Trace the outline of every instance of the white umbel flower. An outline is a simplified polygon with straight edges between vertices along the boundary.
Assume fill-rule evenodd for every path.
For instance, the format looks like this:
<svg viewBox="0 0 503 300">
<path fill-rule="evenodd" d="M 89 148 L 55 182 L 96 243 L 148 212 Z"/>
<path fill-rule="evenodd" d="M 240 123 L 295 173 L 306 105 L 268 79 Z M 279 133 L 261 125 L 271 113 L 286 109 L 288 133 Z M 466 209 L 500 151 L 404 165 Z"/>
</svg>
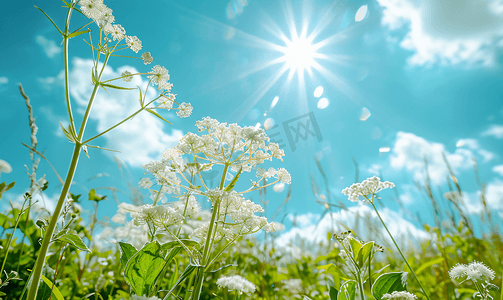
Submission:
<svg viewBox="0 0 503 300">
<path fill-rule="evenodd" d="M 384 294 L 381 299 L 386 299 L 405 300 L 412 300 L 417 299 L 417 296 L 406 291 L 394 291 L 390 294 Z"/>
<path fill-rule="evenodd" d="M 130 49 L 136 53 L 138 53 L 138 51 L 142 49 L 142 44 L 140 40 L 135 36 L 127 36 L 126 38 L 126 42 Z"/>
<path fill-rule="evenodd" d="M 352 184 L 349 188 L 345 188 L 342 192 L 343 194 L 347 195 L 349 200 L 354 202 L 358 202 L 360 200 L 360 196 L 364 197 L 369 195 L 372 196 L 384 189 L 389 188 L 393 188 L 395 187 L 394 183 L 387 181 L 381 182 L 379 177 L 375 176 L 367 179 L 360 183 L 356 183 Z"/>
<path fill-rule="evenodd" d="M 256 289 L 255 285 L 249 281 L 242 277 L 238 275 L 234 275 L 232 276 L 224 276 L 220 277 L 217 281 L 217 285 L 221 288 L 224 287 L 228 289 L 230 291 L 236 291 L 240 294 L 245 293 L 250 293 L 255 291 Z"/>
<path fill-rule="evenodd" d="M 452 280 L 456 282 L 457 279 L 466 277 L 464 280 L 468 279 L 476 282 L 480 280 L 484 280 L 486 281 L 494 279 L 496 273 L 481 262 L 474 261 L 467 265 L 465 264 L 458 264 L 450 269 L 449 274 Z"/>
</svg>

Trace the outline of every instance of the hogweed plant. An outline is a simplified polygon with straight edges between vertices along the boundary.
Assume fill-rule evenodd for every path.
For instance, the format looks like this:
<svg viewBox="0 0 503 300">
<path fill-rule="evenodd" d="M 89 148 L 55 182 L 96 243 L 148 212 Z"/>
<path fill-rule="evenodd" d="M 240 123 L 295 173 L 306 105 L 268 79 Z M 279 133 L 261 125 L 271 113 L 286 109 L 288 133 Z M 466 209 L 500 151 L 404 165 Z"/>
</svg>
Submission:
<svg viewBox="0 0 503 300">
<path fill-rule="evenodd" d="M 173 149 L 168 149 L 162 156 L 162 160 L 148 163 L 143 166 L 148 174 L 152 174 L 153 178 L 141 178 L 139 185 L 149 190 L 153 204 L 138 206 L 123 203 L 119 205 L 121 212 L 129 212 L 136 225 L 147 225 L 149 238 L 149 242 L 139 250 L 129 243 L 120 243 L 122 252 L 121 259 L 125 267 L 125 278 L 134 293 L 139 296 L 156 296 L 160 289 L 158 283 L 174 258 L 183 249 L 190 258 L 190 263 L 175 283 L 171 286 L 164 299 L 168 299 L 180 285 L 177 297 L 183 292 L 180 284 L 187 279 L 184 299 L 199 300 L 206 272 L 213 272 L 212 267 L 233 243 L 241 236 L 257 232 L 262 229 L 267 232 L 275 231 L 275 224 L 268 222 L 266 217 L 255 214 L 264 212 L 262 206 L 244 198 L 244 194 L 279 183 L 290 184 L 291 175 L 284 169 L 263 169 L 258 166 L 273 158 L 282 159 L 284 152 L 276 143 L 270 143 L 263 129 L 252 127 L 241 127 L 235 124 L 220 123 L 216 120 L 207 117 L 196 123 L 201 135 L 188 132 Z M 195 219 L 201 209 L 197 198 L 205 199 L 212 205 L 210 221 L 201 222 L 190 234 L 191 239 L 184 238 L 189 235 L 185 227 L 191 219 Z M 228 277 L 217 282 L 220 286 L 239 292 L 253 292 L 252 285 L 240 277 Z M 244 172 L 250 172 L 255 168 L 257 179 L 246 189 L 236 192 L 238 180 Z M 221 170 L 220 180 L 216 188 L 212 188 L 206 180 L 204 174 L 213 169 Z M 179 200 L 169 202 L 166 195 L 171 195 Z M 161 240 L 170 240 L 162 245 Z"/>
<path fill-rule="evenodd" d="M 351 231 L 347 231 L 339 235 L 335 234 L 334 236 L 341 245 L 343 249 L 339 253 L 347 269 L 353 276 L 356 280 L 348 280 L 343 283 L 338 290 L 333 290 L 330 300 L 362 299 L 361 300 L 367 299 L 364 289 L 364 285 L 368 281 L 371 288 L 371 294 L 376 299 L 403 299 L 408 300 L 413 298 L 401 297 L 409 293 L 412 297 L 416 297 L 406 291 L 407 272 L 394 272 L 381 274 L 373 283 L 372 280 L 373 275 L 378 275 L 384 268 L 376 272 L 376 274 L 372 274 L 372 262 L 377 252 L 383 252 L 384 248 L 378 245 L 373 241 L 366 242 L 357 240 L 351 236 Z"/>
<path fill-rule="evenodd" d="M 126 35 L 126 30 L 120 25 L 115 23 L 115 19 L 110 8 L 105 5 L 102 0 L 62 0 L 67 9 L 66 22 L 62 30 L 57 25 L 42 9 L 38 8 L 52 23 L 63 38 L 65 94 L 69 126 L 65 128 L 61 126 L 66 137 L 75 145 L 67 176 L 58 201 L 49 224 L 45 229 L 45 234 L 35 266 L 32 273 L 32 281 L 27 300 L 35 300 L 42 271 L 49 247 L 53 238 L 58 220 L 65 201 L 68 197 L 70 188 L 77 166 L 79 157 L 83 150 L 88 157 L 88 148 L 105 149 L 88 143 L 112 130 L 144 110 L 164 120 L 154 109 L 160 109 L 177 110 L 177 115 L 181 117 L 187 117 L 191 114 L 192 108 L 190 104 L 182 103 L 175 107 L 175 95 L 171 94 L 172 84 L 168 82 L 170 76 L 166 68 L 158 65 L 154 66 L 150 72 L 132 74 L 126 71 L 120 77 L 104 80 L 102 76 L 107 65 L 113 57 L 131 57 L 120 53 L 131 51 L 137 53 L 143 48 L 140 39 L 135 36 Z M 69 62 L 69 41 L 73 38 L 80 36 L 89 32 L 89 38 L 86 42 L 91 48 L 94 63 L 90 76 L 93 87 L 80 127 L 76 128 L 70 97 Z M 85 129 L 91 113 L 94 101 L 100 88 L 106 91 L 110 89 L 127 90 L 139 90 L 139 109 L 128 117 L 100 133 L 88 139 L 84 138 Z M 158 87 L 158 96 L 153 99 L 147 99 L 148 86 L 144 88 L 130 88 L 111 83 L 118 80 L 130 81 L 134 76 L 148 75 L 149 83 Z M 79 13 L 92 20 L 75 30 L 70 30 L 70 21 L 73 13 Z M 153 61 L 150 52 L 145 52 L 139 57 L 132 58 L 142 59 L 146 65 Z M 91 36 L 91 29 L 83 29 L 94 23 L 97 27 L 96 34 Z M 153 102 L 157 100 L 157 106 Z"/>
<path fill-rule="evenodd" d="M 488 281 L 495 279 L 495 272 L 484 264 L 480 262 L 474 261 L 467 265 L 465 264 L 458 264 L 450 269 L 449 274 L 451 278 L 456 284 L 460 284 L 470 279 L 475 286 L 477 290 L 473 295 L 474 298 L 479 298 L 485 300 L 493 299 L 489 292 L 491 290 L 496 290 L 499 288 Z M 464 279 L 460 282 L 458 282 L 459 279 Z"/>
<path fill-rule="evenodd" d="M 349 200 L 354 202 L 358 202 L 361 196 L 362 197 L 371 204 L 373 208 L 380 220 L 404 261 L 418 283 L 423 293 L 428 300 L 430 299 L 417 276 L 402 252 L 380 215 L 375 205 L 374 201 L 377 197 L 377 193 L 384 189 L 389 188 L 393 188 L 395 187 L 394 183 L 387 181 L 382 182 L 379 177 L 375 176 L 367 179 L 360 183 L 353 183 L 350 187 L 343 189 L 342 194 L 347 195 Z"/>
</svg>

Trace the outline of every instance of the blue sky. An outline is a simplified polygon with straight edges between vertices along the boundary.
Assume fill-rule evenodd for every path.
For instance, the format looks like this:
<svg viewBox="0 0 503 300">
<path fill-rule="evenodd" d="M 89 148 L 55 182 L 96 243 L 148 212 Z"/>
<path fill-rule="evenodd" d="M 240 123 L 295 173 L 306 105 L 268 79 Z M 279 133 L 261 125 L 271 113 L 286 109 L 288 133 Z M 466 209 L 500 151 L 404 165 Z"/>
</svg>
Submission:
<svg viewBox="0 0 503 300">
<path fill-rule="evenodd" d="M 406 208 L 414 213 L 419 212 L 423 220 L 432 221 L 432 210 L 429 202 L 413 183 L 424 179 L 424 156 L 429 157 L 432 182 L 445 192 L 447 171 L 441 157 L 444 152 L 463 188 L 468 210 L 475 214 L 480 208 L 472 162 L 473 157 L 477 160 L 481 178 L 487 185 L 488 204 L 501 213 L 503 193 L 503 55 L 503 7 L 499 1 L 461 0 L 454 5 L 449 0 L 303 1 L 178 1 L 152 0 L 139 5 L 137 0 L 104 1 L 113 11 L 116 22 L 142 41 L 143 48 L 137 55 L 150 51 L 155 63 L 145 67 L 141 60 L 115 59 L 110 62 L 109 76 L 134 68 L 147 73 L 152 65 L 161 64 L 169 70 L 178 101 L 191 103 L 194 108 L 191 118 L 181 119 L 171 112 L 161 112 L 173 125 L 164 124 L 146 113 L 95 142 L 99 145 L 122 151 L 117 156 L 124 164 L 125 180 L 111 154 L 91 149 L 91 159 L 81 156 L 72 192 L 86 194 L 90 188 L 113 186 L 125 192 L 118 194 L 119 201 L 129 201 L 126 180 L 135 185 L 142 176 L 142 164 L 155 159 L 188 131 L 196 132 L 195 122 L 206 116 L 243 126 L 278 126 L 267 131 L 285 146 L 284 162 L 275 162 L 274 167 L 286 167 L 292 175 L 292 198 L 277 220 L 288 214 L 304 216 L 306 229 L 325 208 L 314 201 L 310 180 L 310 172 L 324 191 L 323 180 L 315 164 L 315 155 L 327 173 L 330 191 L 348 206 L 353 205 L 339 192 L 353 182 L 355 175 L 353 158 L 358 162 L 360 180 L 377 174 L 396 184 Z M 71 156 L 72 146 L 62 134 L 58 123 L 68 124 L 61 77 L 63 64 L 61 38 L 51 24 L 33 5 L 39 6 L 62 27 L 66 13 L 58 1 L 13 1 L 0 12 L 0 26 L 4 54 L 0 58 L 0 96 L 3 108 L 0 112 L 2 139 L 0 157 L 12 166 L 13 172 L 1 175 L 1 181 L 17 181 L 16 187 L 7 195 L 12 199 L 24 192 L 29 183 L 24 165 L 30 165 L 28 151 L 20 142 L 30 143 L 26 108 L 16 86 L 21 82 L 30 98 L 37 118 L 39 147 L 63 177 L 66 173 Z M 73 106 L 79 119 L 90 89 L 91 52 L 80 36 L 70 41 Z M 137 95 L 133 92 L 107 95 L 101 91 L 89 124 L 87 136 L 107 128 L 137 105 Z M 303 71 L 291 67 L 297 52 L 286 46 L 304 32 L 311 42 L 293 44 L 315 53 L 311 61 L 301 54 L 307 65 Z M 60 187 L 50 167 L 42 160 L 38 175 L 46 174 L 51 186 L 45 193 L 48 203 L 56 197 Z M 269 190 L 267 197 L 270 217 L 286 196 L 286 189 L 278 193 Z M 99 190 L 110 197 L 100 212 L 100 217 L 114 215 L 117 206 L 108 191 Z M 383 192 L 383 205 L 398 212 L 393 192 Z M 76 14 L 71 22 L 74 30 L 86 23 L 85 18 Z M 288 128 L 294 142 L 288 142 Z"/>
</svg>

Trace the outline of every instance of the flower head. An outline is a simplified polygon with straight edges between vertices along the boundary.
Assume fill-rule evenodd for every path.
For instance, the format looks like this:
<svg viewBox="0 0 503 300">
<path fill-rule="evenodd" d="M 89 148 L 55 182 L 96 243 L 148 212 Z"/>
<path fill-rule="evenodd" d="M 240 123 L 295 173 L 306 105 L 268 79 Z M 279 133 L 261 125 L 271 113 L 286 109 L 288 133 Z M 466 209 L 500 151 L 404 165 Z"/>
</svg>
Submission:
<svg viewBox="0 0 503 300">
<path fill-rule="evenodd" d="M 169 83 L 167 82 L 170 78 L 169 71 L 164 67 L 159 65 L 155 65 L 149 73 L 150 74 L 148 77 L 151 81 L 153 85 L 158 85 L 158 89 L 161 90 L 165 89 L 170 91 L 171 87 L 167 88 Z"/>
<path fill-rule="evenodd" d="M 142 49 L 141 41 L 135 36 L 127 36 L 126 38 L 126 42 L 130 49 L 136 53 L 138 53 L 138 51 Z"/>
<path fill-rule="evenodd" d="M 122 76 L 124 81 L 127 82 L 128 82 L 132 81 L 133 77 L 130 72 L 126 70 L 127 71 L 125 71 L 120 75 Z"/>
<path fill-rule="evenodd" d="M 387 188 L 391 188 L 395 187 L 394 183 L 387 181 L 381 182 L 379 177 L 375 176 L 367 179 L 360 183 L 356 183 L 352 184 L 349 188 L 345 188 L 342 192 L 343 194 L 347 195 L 349 200 L 357 203 L 361 199 L 358 197 L 362 196 L 364 197 L 369 195 L 373 196 L 380 191 Z"/>
<path fill-rule="evenodd" d="M 153 57 L 152 57 L 150 52 L 146 52 L 142 54 L 142 59 L 144 60 L 144 64 L 146 65 L 152 63 L 153 59 Z"/>
<path fill-rule="evenodd" d="M 237 291 L 239 294 L 246 293 L 254 292 L 256 289 L 255 285 L 249 281 L 242 277 L 238 275 L 235 275 L 231 276 L 224 276 L 220 277 L 217 281 L 217 285 L 221 288 L 224 287 L 228 289 L 230 291 Z"/>
<path fill-rule="evenodd" d="M 405 300 L 412 300 L 417 299 L 417 296 L 406 291 L 394 291 L 390 294 L 384 294 L 381 299 L 386 299 Z"/>
<path fill-rule="evenodd" d="M 177 116 L 182 117 L 180 118 L 185 118 L 190 116 L 192 112 L 193 108 L 190 103 L 186 103 L 184 102 L 180 104 L 177 113 L 176 111 Z"/>
<path fill-rule="evenodd" d="M 106 34 L 110 34 L 112 37 L 114 41 L 120 41 L 126 37 L 125 35 L 126 31 L 125 30 L 121 25 L 117 24 L 111 25 L 113 24 L 107 24 L 104 26 L 104 30 Z"/>
<path fill-rule="evenodd" d="M 467 265 L 465 264 L 458 264 L 450 269 L 449 274 L 452 280 L 456 282 L 457 279 L 466 277 L 465 280 L 468 279 L 476 282 L 483 279 L 486 281 L 494 279 L 495 275 L 494 271 L 489 268 L 481 262 L 475 261 Z"/>
</svg>

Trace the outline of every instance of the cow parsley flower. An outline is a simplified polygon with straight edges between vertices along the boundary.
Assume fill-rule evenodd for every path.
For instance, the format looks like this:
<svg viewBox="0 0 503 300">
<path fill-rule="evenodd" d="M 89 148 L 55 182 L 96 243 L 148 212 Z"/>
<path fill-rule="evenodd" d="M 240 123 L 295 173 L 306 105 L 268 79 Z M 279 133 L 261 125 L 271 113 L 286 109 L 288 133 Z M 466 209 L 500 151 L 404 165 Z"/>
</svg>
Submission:
<svg viewBox="0 0 503 300">
<path fill-rule="evenodd" d="M 152 57 L 150 52 L 146 52 L 142 54 L 142 59 L 144 60 L 144 64 L 146 65 L 152 63 L 153 59 L 153 57 Z"/>
<path fill-rule="evenodd" d="M 126 37 L 125 33 L 127 32 L 125 30 L 121 25 L 117 24 L 113 24 L 115 25 L 110 24 L 106 24 L 104 27 L 104 30 L 106 34 L 110 34 L 112 37 L 114 41 L 120 41 Z"/>
<path fill-rule="evenodd" d="M 390 294 L 384 294 L 381 299 L 386 299 L 405 300 L 412 300 L 417 299 L 417 296 L 406 291 L 394 291 Z"/>
<path fill-rule="evenodd" d="M 138 51 L 142 49 L 141 41 L 135 36 L 127 36 L 126 38 L 126 42 L 130 49 L 136 53 L 138 53 Z"/>
<path fill-rule="evenodd" d="M 169 110 L 173 108 L 173 104 L 176 98 L 176 94 L 166 93 L 168 94 L 162 94 L 158 100 L 159 102 L 158 108 L 162 109 L 166 109 Z"/>
<path fill-rule="evenodd" d="M 488 281 L 494 279 L 496 273 L 481 262 L 474 261 L 467 265 L 465 264 L 458 264 L 450 269 L 449 274 L 452 280 L 456 282 L 457 279 L 467 277 L 462 281 L 467 280 L 471 280 L 474 282 L 481 280 Z"/>
<path fill-rule="evenodd" d="M 184 118 L 188 117 L 191 115 L 193 108 L 190 103 L 186 103 L 184 102 L 179 105 L 178 110 L 176 113 L 178 117 Z"/>
<path fill-rule="evenodd" d="M 347 195 L 349 200 L 354 202 L 358 202 L 360 200 L 360 196 L 366 197 L 367 195 L 373 196 L 380 191 L 387 188 L 393 188 L 395 187 L 394 183 L 387 181 L 381 182 L 379 177 L 375 176 L 367 179 L 360 183 L 356 183 L 352 184 L 349 188 L 345 188 L 342 192 L 343 194 Z"/>
<path fill-rule="evenodd" d="M 133 77 L 130 72 L 126 70 L 127 71 L 125 71 L 120 75 L 122 76 L 124 81 L 127 82 L 128 82 L 132 81 Z"/>
<path fill-rule="evenodd" d="M 218 284 L 219 288 L 225 287 L 226 288 L 230 291 L 236 291 L 240 294 L 245 293 L 250 293 L 255 291 L 256 289 L 255 285 L 249 281 L 242 277 L 238 275 L 235 275 L 231 276 L 224 276 L 220 277 L 217 281 L 217 286 Z"/>
<path fill-rule="evenodd" d="M 153 85 L 158 85 L 162 83 L 163 82 L 167 82 L 170 78 L 169 71 L 164 67 L 159 65 L 155 65 L 149 73 L 150 74 L 148 77 L 151 81 Z"/>
</svg>

